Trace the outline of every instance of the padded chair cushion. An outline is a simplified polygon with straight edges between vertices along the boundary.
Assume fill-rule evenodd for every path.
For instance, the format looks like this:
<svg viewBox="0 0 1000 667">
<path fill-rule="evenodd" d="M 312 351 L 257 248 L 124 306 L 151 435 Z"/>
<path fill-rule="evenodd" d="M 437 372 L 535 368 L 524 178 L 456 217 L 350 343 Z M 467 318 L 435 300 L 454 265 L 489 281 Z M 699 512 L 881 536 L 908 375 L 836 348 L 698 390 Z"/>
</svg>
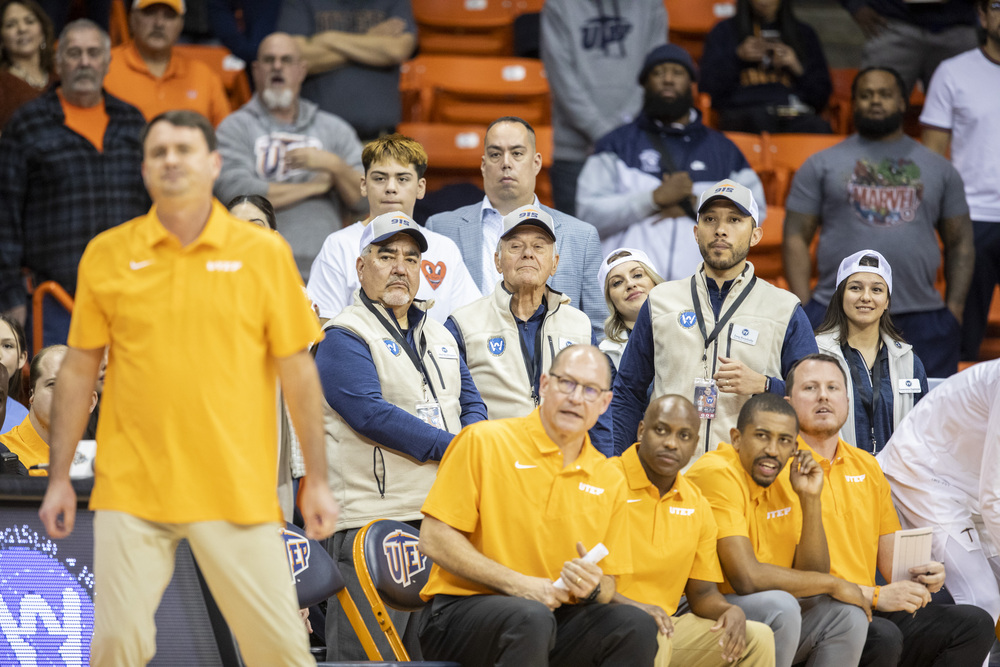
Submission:
<svg viewBox="0 0 1000 667">
<path fill-rule="evenodd" d="M 418 595 L 427 581 L 431 565 L 431 560 L 417 550 L 419 531 L 404 523 L 390 520 L 382 520 L 374 523 L 369 527 L 364 544 L 365 561 L 375 587 L 386 604 L 397 610 L 412 612 L 423 608 L 426 604 Z"/>
<path fill-rule="evenodd" d="M 289 564 L 296 586 L 299 608 L 307 608 L 331 597 L 344 588 L 345 583 L 340 572 L 333 559 L 320 543 L 306 537 L 302 529 L 287 522 L 282 532 Z"/>
</svg>

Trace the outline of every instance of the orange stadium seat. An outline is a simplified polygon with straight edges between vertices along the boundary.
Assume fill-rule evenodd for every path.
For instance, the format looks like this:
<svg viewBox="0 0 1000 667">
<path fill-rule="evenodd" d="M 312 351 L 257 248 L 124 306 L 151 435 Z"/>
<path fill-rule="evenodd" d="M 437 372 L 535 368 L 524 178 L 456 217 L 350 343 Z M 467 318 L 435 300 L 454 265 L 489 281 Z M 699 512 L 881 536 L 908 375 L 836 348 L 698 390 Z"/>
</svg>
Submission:
<svg viewBox="0 0 1000 667">
<path fill-rule="evenodd" d="M 437 53 L 500 56 L 508 56 L 513 54 L 513 26 L 514 12 L 509 0 L 413 0 L 412 5 L 414 18 L 418 28 L 421 53 Z"/>
<path fill-rule="evenodd" d="M 221 77 L 232 110 L 236 110 L 248 101 L 251 95 L 246 63 L 232 54 L 229 50 L 222 46 L 191 44 L 177 44 L 174 48 L 180 53 L 209 65 Z"/>
<path fill-rule="evenodd" d="M 773 179 L 770 184 L 770 191 L 766 193 L 768 202 L 780 206 L 784 206 L 794 173 L 812 154 L 830 147 L 844 140 L 845 136 L 824 134 L 790 134 L 768 134 L 766 147 L 770 154 Z"/>
<path fill-rule="evenodd" d="M 851 89 L 853 81 L 859 70 L 855 68 L 831 68 L 830 73 L 832 85 L 832 90 L 825 116 L 836 133 L 845 135 L 853 132 Z"/>
<path fill-rule="evenodd" d="M 782 252 L 783 225 L 785 214 L 785 208 L 778 206 L 767 205 L 767 216 L 762 226 L 763 235 L 761 241 L 751 249 L 748 258 L 753 263 L 756 275 L 776 286 L 787 289 L 787 283 L 784 278 Z"/>
<path fill-rule="evenodd" d="M 669 41 L 686 49 L 696 61 L 701 58 L 705 38 L 715 24 L 724 19 L 734 16 L 736 9 L 735 0 L 663 0 L 668 14 L 668 25 Z"/>
<path fill-rule="evenodd" d="M 423 122 L 466 123 L 487 124 L 498 117 L 506 115 L 519 115 L 533 125 L 548 125 L 550 116 L 549 87 L 540 61 L 531 59 L 428 55 L 415 58 L 403 65 L 400 86 L 404 102 L 404 120 Z"/>
</svg>

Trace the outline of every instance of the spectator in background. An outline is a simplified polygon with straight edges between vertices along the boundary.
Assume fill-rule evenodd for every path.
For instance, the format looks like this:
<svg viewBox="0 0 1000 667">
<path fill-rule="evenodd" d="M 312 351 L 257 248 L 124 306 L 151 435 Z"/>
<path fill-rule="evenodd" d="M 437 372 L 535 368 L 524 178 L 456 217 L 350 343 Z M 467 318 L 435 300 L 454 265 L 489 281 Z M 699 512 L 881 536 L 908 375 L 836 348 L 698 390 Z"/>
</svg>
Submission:
<svg viewBox="0 0 1000 667">
<path fill-rule="evenodd" d="M 570 304 L 568 297 L 551 289 L 546 283 L 557 271 L 560 259 L 556 247 L 557 238 L 552 217 L 537 207 L 529 205 L 514 210 L 503 218 L 503 231 L 494 256 L 501 278 L 491 293 L 453 312 L 446 325 L 458 343 L 459 349 L 486 404 L 491 419 L 525 416 L 538 406 L 540 398 L 539 384 L 544 369 L 550 366 L 557 352 L 569 346 L 595 344 L 595 337 L 587 315 Z M 613 449 L 610 414 L 604 411 L 591 433 L 591 440 L 595 448 L 610 457 Z"/>
<path fill-rule="evenodd" d="M 644 89 L 643 111 L 635 120 L 602 137 L 581 173 L 577 196 L 580 215 L 597 226 L 605 254 L 618 247 L 641 248 L 649 254 L 652 268 L 668 281 L 685 277 L 696 271 L 699 256 L 697 244 L 691 233 L 696 217 L 694 206 L 698 195 L 718 181 L 730 179 L 752 190 L 763 219 L 766 215 L 763 185 L 737 147 L 720 133 L 706 127 L 693 105 L 692 85 L 696 78 L 695 65 L 686 51 L 675 45 L 664 45 L 649 52 L 637 78 Z"/>
<path fill-rule="evenodd" d="M 862 250 L 842 260 L 837 276 L 837 286 L 823 322 L 817 329 L 817 345 L 820 351 L 835 357 L 842 366 L 846 380 L 846 391 L 849 399 L 847 419 L 841 430 L 843 441 L 874 454 L 880 452 L 895 428 L 910 410 L 928 391 L 927 376 L 921 361 L 893 325 L 889 312 L 893 282 L 891 267 L 881 254 L 873 250 Z"/>
<path fill-rule="evenodd" d="M 491 122 L 484 138 L 484 152 L 481 168 L 486 196 L 482 202 L 432 216 L 427 220 L 427 228 L 451 238 L 458 245 L 467 268 L 484 296 L 491 293 L 501 277 L 494 258 L 503 228 L 503 218 L 514 210 L 530 204 L 553 217 L 557 253 L 561 258 L 559 270 L 548 282 L 552 289 L 568 296 L 572 305 L 589 316 L 595 336 L 600 334 L 606 310 L 595 279 L 601 262 L 600 245 L 596 229 L 583 221 L 540 204 L 535 193 L 536 178 L 542 166 L 542 156 L 537 150 L 534 130 L 529 123 L 518 117 L 506 116 Z"/>
<path fill-rule="evenodd" d="M 112 0 L 86 0 L 86 2 L 78 2 L 74 0 L 38 0 L 40 5 L 53 24 L 53 28 L 56 33 L 60 33 L 71 18 L 86 18 L 94 22 L 103 30 L 108 31 L 112 4 Z M 124 4 L 128 6 L 129 2 L 125 0 Z"/>
<path fill-rule="evenodd" d="M 0 138 L 0 309 L 24 323 L 28 312 L 23 270 L 29 271 L 35 285 L 53 279 L 71 295 L 75 293 L 78 264 L 86 244 L 97 234 L 143 212 L 150 203 L 142 180 L 140 135 L 145 121 L 137 109 L 106 93 L 102 85 L 108 66 L 110 38 L 91 21 L 82 18 L 67 25 L 60 36 L 56 62 L 61 85 L 20 108 Z M 70 314 L 51 299 L 44 300 L 45 344 L 66 342 Z"/>
<path fill-rule="evenodd" d="M 321 110 L 313 103 L 300 97 L 301 86 L 306 74 L 306 66 L 295 40 L 285 33 L 273 33 L 262 42 L 252 70 L 258 91 L 251 100 L 219 125 L 218 134 L 223 167 L 215 188 L 216 195 L 224 202 L 239 194 L 251 193 L 265 196 L 275 206 L 282 234 L 293 248 L 300 273 L 308 280 L 311 265 L 326 237 L 341 228 L 344 213 L 363 210 L 365 203 L 360 192 L 362 147 L 353 129 L 343 119 Z"/>
<path fill-rule="evenodd" d="M 316 348 L 316 359 L 326 400 L 325 413 L 328 476 L 343 509 L 327 548 L 337 562 L 352 597 L 364 597 L 354 566 L 353 545 L 358 529 L 377 517 L 420 523 L 420 509 L 435 478 L 438 463 L 455 436 L 464 426 L 486 418 L 486 409 L 449 330 L 426 314 L 432 303 L 416 299 L 422 254 L 428 247 L 422 229 L 408 217 L 389 212 L 372 220 L 362 231 L 355 264 L 360 284 L 352 303 L 326 325 L 326 337 Z M 365 660 L 365 654 L 343 610 L 331 600 L 327 618 L 328 660 Z M 389 610 L 390 618 L 413 656 L 419 656 L 411 613 Z M 368 606 L 361 614 L 380 647 L 384 643 L 374 615 Z"/>
<path fill-rule="evenodd" d="M 905 338 L 911 343 L 930 377 L 945 377 L 957 371 L 959 352 L 959 326 L 973 269 L 973 234 L 961 178 L 951 163 L 903 134 L 902 119 L 906 106 L 903 81 L 894 70 L 880 67 L 860 70 L 852 86 L 855 134 L 833 147 L 810 156 L 795 174 L 787 204 L 783 243 L 784 267 L 790 290 L 800 298 L 813 325 L 819 324 L 835 290 L 838 266 L 845 257 L 867 247 L 879 251 L 894 268 L 893 320 Z M 819 279 L 814 291 L 811 287 L 812 262 L 809 248 L 816 231 L 821 228 L 817 257 Z M 941 260 L 938 233 L 944 248 L 944 272 L 947 290 L 944 303 L 935 285 Z"/>
<path fill-rule="evenodd" d="M 282 3 L 274 0 L 207 0 L 207 13 L 212 32 L 232 53 L 247 63 L 253 62 L 257 57 L 259 47 L 264 38 L 274 32 Z"/>
<path fill-rule="evenodd" d="M 1000 4 L 995 0 L 978 0 L 979 18 L 987 38 L 983 46 L 943 62 L 932 79 L 920 120 L 923 125 L 922 142 L 927 148 L 946 156 L 950 147 L 952 162 L 963 178 L 974 231 L 975 267 L 963 314 L 961 359 L 968 361 L 978 361 L 980 346 L 985 332 L 995 285 L 1000 281 L 1000 190 L 1000 152 L 996 149 L 1000 138 L 1000 115 L 997 111 L 996 96 L 989 92 L 1000 90 Z"/>
<path fill-rule="evenodd" d="M 901 74 L 904 99 L 909 99 L 914 84 L 918 81 L 927 89 L 933 73 L 941 62 L 977 46 L 976 13 L 973 0 L 942 0 L 935 2 L 913 2 L 909 0 L 839 0 L 841 5 L 850 13 L 864 34 L 865 41 L 861 57 L 861 68 L 865 69 L 877 65 L 890 67 Z"/>
<path fill-rule="evenodd" d="M 129 11 L 129 24 L 132 40 L 113 49 L 106 85 L 108 91 L 135 106 L 149 119 L 169 110 L 182 109 L 195 111 L 206 117 L 216 126 L 230 113 L 230 107 L 221 78 L 207 65 L 173 51 L 184 25 L 185 0 L 134 0 Z"/>
<path fill-rule="evenodd" d="M 54 79 L 54 64 L 55 38 L 52 23 L 40 6 L 33 0 L 8 0 L 0 5 L 0 132 L 4 128 L 15 110 L 27 102 L 40 96 Z"/>
<path fill-rule="evenodd" d="M 628 341 L 628 337 L 635 325 L 641 307 L 646 301 L 649 292 L 654 286 L 663 282 L 663 278 L 653 270 L 650 259 L 643 251 L 629 248 L 620 248 L 611 252 L 603 261 L 598 276 L 598 284 L 602 287 L 609 314 L 604 323 L 605 338 L 599 343 L 599 349 L 611 358 L 617 369 Z"/>
<path fill-rule="evenodd" d="M 282 0 L 277 29 L 295 36 L 308 67 L 309 76 L 303 87 L 303 95 L 318 104 L 320 108 L 343 118 L 354 127 L 364 143 L 384 134 L 392 133 L 401 119 L 401 105 L 399 89 L 400 64 L 413 54 L 417 42 L 415 25 L 409 0 L 370 0 L 360 3 L 353 0 Z"/>
<path fill-rule="evenodd" d="M 737 0 L 736 15 L 717 24 L 706 37 L 701 64 L 700 91 L 711 95 L 713 108 L 719 111 L 719 128 L 726 131 L 831 133 L 830 125 L 818 115 L 826 105 L 832 89 L 830 77 L 822 46 L 814 29 L 796 19 L 792 9 L 793 0 Z"/>
<path fill-rule="evenodd" d="M 352 303 L 360 283 L 357 268 L 358 245 L 366 227 L 374 218 L 392 213 L 411 218 L 416 201 L 424 196 L 426 185 L 427 154 L 419 142 L 394 132 L 369 142 L 361 153 L 364 175 L 360 182 L 362 196 L 368 200 L 369 218 L 334 232 L 327 237 L 312 266 L 307 289 L 323 321 L 333 318 Z M 429 229 L 423 229 L 428 248 L 421 255 L 417 299 L 434 301 L 435 307 L 428 312 L 430 317 L 443 324 L 454 309 L 474 301 L 481 295 L 463 261 L 459 249 L 451 239 Z"/>
<path fill-rule="evenodd" d="M 22 421 L 27 416 L 28 411 L 21 402 L 23 381 L 22 370 L 27 359 L 26 343 L 23 329 L 17 320 L 5 314 L 0 314 L 0 363 L 4 368 L 8 378 L 5 398 L 6 412 L 0 429 L 0 433 L 6 433 Z"/>
<path fill-rule="evenodd" d="M 275 211 L 269 200 L 259 195 L 238 195 L 227 204 L 227 208 L 234 217 L 250 222 L 267 229 L 277 231 L 277 223 Z"/>
<path fill-rule="evenodd" d="M 576 215 L 577 181 L 586 159 L 598 139 L 622 124 L 630 122 L 641 109 L 642 90 L 630 76 L 641 67 L 644 56 L 653 48 L 665 43 L 667 38 L 667 14 L 662 0 L 637 0 L 607 3 L 596 0 L 547 0 L 542 7 L 541 16 L 540 52 L 551 91 L 554 159 L 549 171 L 555 208 L 569 215 Z"/>
</svg>

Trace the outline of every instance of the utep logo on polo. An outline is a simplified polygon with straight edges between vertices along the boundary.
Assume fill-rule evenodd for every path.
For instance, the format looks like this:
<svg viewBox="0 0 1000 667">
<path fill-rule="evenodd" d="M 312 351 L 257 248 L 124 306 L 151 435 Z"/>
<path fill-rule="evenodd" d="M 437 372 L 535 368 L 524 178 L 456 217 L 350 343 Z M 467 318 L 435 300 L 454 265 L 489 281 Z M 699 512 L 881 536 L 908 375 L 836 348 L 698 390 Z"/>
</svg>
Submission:
<svg viewBox="0 0 1000 667">
<path fill-rule="evenodd" d="M 790 514 L 791 510 L 791 507 L 787 507 L 781 509 L 767 512 L 767 519 L 779 518 Z"/>
<path fill-rule="evenodd" d="M 208 261 L 206 264 L 207 271 L 212 272 L 234 272 L 239 271 L 242 267 L 242 261 L 234 261 L 216 260 L 214 261 Z"/>
<path fill-rule="evenodd" d="M 293 578 L 296 578 L 309 567 L 309 561 L 310 547 L 308 539 L 296 533 L 283 528 L 281 532 L 285 542 L 286 553 Z"/>
<path fill-rule="evenodd" d="M 505 339 L 501 336 L 497 336 L 488 339 L 487 344 L 488 350 L 493 356 L 498 357 L 502 355 L 506 348 Z"/>
<path fill-rule="evenodd" d="M 418 551 L 418 537 L 400 530 L 396 530 L 383 539 L 382 545 L 391 577 L 396 583 L 406 587 L 412 583 L 415 576 L 425 570 L 427 558 Z"/>
<path fill-rule="evenodd" d="M 75 557 L 58 558 L 59 546 L 25 524 L 6 528 L 0 534 L 0 665 L 9 666 L 65 665 L 75 667 L 84 667 L 90 663 L 90 641 L 94 626 L 93 573 Z"/>
<path fill-rule="evenodd" d="M 399 345 L 393 340 L 386 338 L 382 340 L 383 342 L 390 353 L 398 357 L 401 351 Z"/>
<path fill-rule="evenodd" d="M 669 510 L 669 514 L 674 515 L 689 516 L 693 514 L 695 510 L 694 508 L 686 508 L 670 506 Z"/>
<path fill-rule="evenodd" d="M 597 487 L 581 482 L 579 485 L 579 490 L 580 490 L 593 495 L 600 495 L 604 493 L 605 489 Z"/>
<path fill-rule="evenodd" d="M 865 478 L 865 473 L 860 475 L 845 475 L 845 480 L 848 482 L 858 483 L 863 482 Z"/>
<path fill-rule="evenodd" d="M 681 327 L 685 329 L 688 329 L 694 326 L 697 322 L 697 318 L 694 310 L 681 312 L 678 316 L 678 321 Z"/>
</svg>

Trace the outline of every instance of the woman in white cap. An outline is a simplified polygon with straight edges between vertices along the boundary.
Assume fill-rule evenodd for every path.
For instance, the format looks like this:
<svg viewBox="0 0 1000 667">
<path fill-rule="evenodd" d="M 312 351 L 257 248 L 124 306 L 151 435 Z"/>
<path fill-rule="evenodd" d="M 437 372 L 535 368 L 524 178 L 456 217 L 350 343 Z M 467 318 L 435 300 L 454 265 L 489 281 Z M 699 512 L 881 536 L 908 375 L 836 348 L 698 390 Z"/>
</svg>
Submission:
<svg viewBox="0 0 1000 667">
<path fill-rule="evenodd" d="M 604 322 L 605 339 L 600 342 L 599 348 L 611 358 L 617 368 L 626 345 L 628 337 L 635 324 L 640 309 L 652 288 L 663 281 L 662 277 L 656 273 L 648 256 L 643 251 L 630 248 L 618 248 L 607 255 L 602 262 L 598 277 L 610 315 Z"/>
<path fill-rule="evenodd" d="M 891 267 L 881 254 L 873 250 L 862 250 L 844 259 L 840 265 L 837 276 L 837 286 L 822 324 L 817 330 L 817 344 L 820 351 L 831 354 L 839 359 L 847 375 L 849 414 L 840 436 L 847 442 L 874 454 L 881 450 L 896 427 L 914 405 L 928 390 L 927 378 L 923 364 L 892 324 L 889 312 L 892 283 Z"/>
</svg>

